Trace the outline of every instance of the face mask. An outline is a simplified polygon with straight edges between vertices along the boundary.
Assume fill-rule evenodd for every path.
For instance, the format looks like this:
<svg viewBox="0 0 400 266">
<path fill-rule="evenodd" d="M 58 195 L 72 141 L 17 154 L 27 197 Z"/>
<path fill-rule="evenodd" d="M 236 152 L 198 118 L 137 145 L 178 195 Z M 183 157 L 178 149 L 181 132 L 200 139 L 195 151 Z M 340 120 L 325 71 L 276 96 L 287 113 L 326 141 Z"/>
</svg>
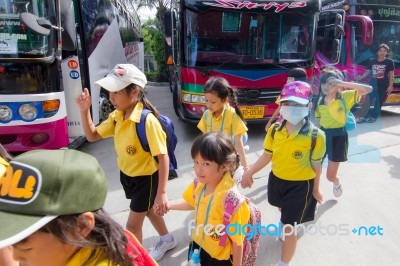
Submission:
<svg viewBox="0 0 400 266">
<path fill-rule="evenodd" d="M 281 106 L 280 109 L 280 113 L 284 119 L 294 125 L 298 124 L 301 120 L 307 116 L 308 116 L 308 107 L 296 106 Z"/>
</svg>

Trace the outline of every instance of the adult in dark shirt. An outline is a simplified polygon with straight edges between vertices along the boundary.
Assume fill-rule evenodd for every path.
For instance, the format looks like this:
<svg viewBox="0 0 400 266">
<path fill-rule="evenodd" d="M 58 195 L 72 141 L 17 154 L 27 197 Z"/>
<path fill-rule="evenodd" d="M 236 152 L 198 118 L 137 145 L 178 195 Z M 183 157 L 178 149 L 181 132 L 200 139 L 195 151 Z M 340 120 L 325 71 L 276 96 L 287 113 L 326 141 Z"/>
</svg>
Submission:
<svg viewBox="0 0 400 266">
<path fill-rule="evenodd" d="M 377 53 L 377 58 L 372 59 L 367 66 L 365 71 L 363 75 L 357 77 L 356 80 L 357 81 L 361 80 L 371 74 L 370 84 L 373 88 L 373 92 L 369 94 L 370 100 L 374 107 L 370 109 L 366 117 L 359 119 L 359 122 L 364 122 L 373 123 L 377 118 L 380 114 L 381 108 L 387 97 L 393 90 L 394 74 L 394 64 L 393 60 L 386 58 L 389 51 L 389 46 L 383 43 L 379 45 Z"/>
</svg>

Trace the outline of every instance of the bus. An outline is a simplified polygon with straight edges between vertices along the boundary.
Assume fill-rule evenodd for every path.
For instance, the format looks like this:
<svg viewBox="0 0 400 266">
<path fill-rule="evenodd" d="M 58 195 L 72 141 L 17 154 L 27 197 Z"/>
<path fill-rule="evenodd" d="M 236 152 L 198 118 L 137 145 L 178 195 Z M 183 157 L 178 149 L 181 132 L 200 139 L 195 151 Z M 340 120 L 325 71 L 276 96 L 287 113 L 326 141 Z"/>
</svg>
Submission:
<svg viewBox="0 0 400 266">
<path fill-rule="evenodd" d="M 363 73 L 370 59 L 376 56 L 377 47 L 382 43 L 386 43 L 390 48 L 389 58 L 393 60 L 395 64 L 394 79 L 394 90 L 388 97 L 384 105 L 400 104 L 400 14 L 399 0 L 322 0 L 322 10 L 341 9 L 348 16 L 358 15 L 359 16 L 365 16 L 371 19 L 373 23 L 373 37 L 370 44 L 366 45 L 360 42 L 360 39 L 357 39 L 357 25 L 353 26 L 350 33 L 354 33 L 352 46 L 346 46 L 339 65 L 351 74 L 349 78 L 353 78 L 352 69 L 357 69 L 359 73 Z M 366 78 L 365 82 L 370 81 Z"/>
<path fill-rule="evenodd" d="M 113 108 L 109 101 L 107 92 L 93 84 L 97 80 L 104 77 L 117 63 L 131 63 L 143 70 L 144 62 L 144 54 L 140 20 L 130 0 L 2 0 L 0 4 L 0 142 L 9 152 L 21 152 L 34 149 L 55 149 L 79 144 L 83 138 L 79 109 L 75 104 L 75 99 L 85 87 L 89 89 L 93 100 L 91 113 L 95 124 L 106 118 Z"/>
<path fill-rule="evenodd" d="M 247 122 L 265 122 L 273 113 L 277 107 L 275 103 L 286 80 L 288 69 L 295 67 L 304 67 L 311 82 L 313 76 L 316 29 L 321 4 L 320 0 L 276 0 L 272 1 L 266 0 L 251 1 L 233 0 L 174 0 L 171 4 L 171 9 L 165 14 L 165 47 L 167 63 L 170 67 L 170 84 L 172 92 L 174 110 L 180 119 L 187 122 L 197 122 L 205 110 L 204 84 L 212 76 L 222 76 L 238 91 L 238 104 Z"/>
</svg>

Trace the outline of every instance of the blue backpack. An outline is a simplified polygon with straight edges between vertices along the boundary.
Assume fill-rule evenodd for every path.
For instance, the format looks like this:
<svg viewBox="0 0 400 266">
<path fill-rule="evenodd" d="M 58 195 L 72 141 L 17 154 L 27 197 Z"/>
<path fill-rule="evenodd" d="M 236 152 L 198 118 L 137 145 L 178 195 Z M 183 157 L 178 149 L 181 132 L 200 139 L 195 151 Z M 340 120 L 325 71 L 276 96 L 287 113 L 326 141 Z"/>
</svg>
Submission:
<svg viewBox="0 0 400 266">
<path fill-rule="evenodd" d="M 170 162 L 169 168 L 171 172 L 177 169 L 177 161 L 174 152 L 178 141 L 177 137 L 174 132 L 174 125 L 172 120 L 168 117 L 160 114 L 159 117 L 159 121 L 161 125 L 163 130 L 166 134 L 167 149 Z M 143 109 L 141 114 L 140 121 L 136 126 L 137 134 L 142 147 L 146 152 L 150 152 L 149 144 L 146 135 L 145 123 L 147 115 L 152 111 L 148 109 Z"/>
</svg>

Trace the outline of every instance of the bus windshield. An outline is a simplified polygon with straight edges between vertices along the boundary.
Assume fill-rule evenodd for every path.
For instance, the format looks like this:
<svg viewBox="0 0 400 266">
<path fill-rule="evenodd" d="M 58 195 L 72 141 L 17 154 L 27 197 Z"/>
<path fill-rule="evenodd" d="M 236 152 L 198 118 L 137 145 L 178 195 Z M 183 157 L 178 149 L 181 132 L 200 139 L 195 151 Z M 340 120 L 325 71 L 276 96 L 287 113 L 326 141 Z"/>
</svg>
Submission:
<svg viewBox="0 0 400 266">
<path fill-rule="evenodd" d="M 0 63 L 0 95 L 5 94 L 34 94 L 55 92 L 60 91 L 60 85 L 57 64 L 24 64 Z"/>
<path fill-rule="evenodd" d="M 50 36 L 40 36 L 31 32 L 19 19 L 20 13 L 25 12 L 29 12 L 41 18 L 49 19 L 48 8 L 48 2 L 46 1 L 33 0 L 29 1 L 20 1 L 2 0 L 0 3 L 0 59 L 9 58 L 9 59 L 32 58 L 37 58 L 49 56 L 53 52 L 49 45 Z"/>
<path fill-rule="evenodd" d="M 246 12 L 226 12 L 214 10 L 204 13 L 196 12 L 186 9 L 184 18 L 186 19 L 183 39 L 185 43 L 184 62 L 186 66 L 224 66 L 224 68 L 236 68 L 245 65 L 251 65 L 258 68 L 264 68 L 271 64 L 288 63 L 304 64 L 312 58 L 314 17 L 310 15 L 301 14 L 296 12 L 290 13 L 268 14 Z"/>
</svg>

